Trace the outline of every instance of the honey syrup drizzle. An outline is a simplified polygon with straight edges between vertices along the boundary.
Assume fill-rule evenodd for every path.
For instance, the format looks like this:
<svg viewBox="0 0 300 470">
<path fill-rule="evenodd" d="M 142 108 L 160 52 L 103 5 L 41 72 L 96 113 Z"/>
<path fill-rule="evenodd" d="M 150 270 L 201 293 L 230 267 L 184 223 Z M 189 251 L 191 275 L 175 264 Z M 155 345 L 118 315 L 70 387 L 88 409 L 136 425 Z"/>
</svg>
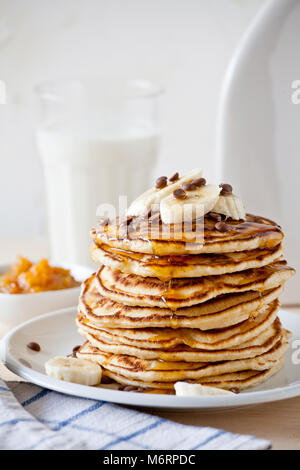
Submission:
<svg viewBox="0 0 300 470">
<path fill-rule="evenodd" d="M 165 282 L 165 288 L 160 298 L 171 313 L 169 317 L 171 328 L 176 329 L 180 326 L 176 314 L 177 306 L 173 301 L 180 298 L 176 290 L 172 286 L 173 271 L 172 266 L 180 264 L 186 264 L 195 255 L 159 256 L 164 253 L 160 242 L 167 242 L 173 244 L 175 248 L 181 243 L 191 242 L 191 236 L 197 229 L 204 230 L 204 243 L 245 240 L 257 237 L 266 236 L 265 245 L 266 249 L 275 247 L 283 237 L 280 227 L 270 220 L 247 214 L 247 221 L 225 221 L 230 228 L 230 232 L 220 233 L 214 228 L 215 222 L 208 216 L 201 220 L 193 222 L 186 233 L 182 233 L 182 224 L 169 226 L 169 238 L 165 237 L 164 227 L 157 213 L 151 218 L 127 218 L 122 223 L 117 219 L 102 229 L 107 241 L 114 240 L 120 240 L 125 243 L 134 240 L 141 240 L 151 244 L 153 256 L 118 248 L 113 248 L 106 244 L 101 244 L 104 250 L 121 259 L 125 266 L 129 267 L 130 259 L 149 264 L 158 278 Z M 203 264 L 209 259 L 213 261 L 213 254 L 203 258 Z M 152 336 L 150 341 L 162 340 L 160 336 Z M 218 260 L 222 260 L 222 254 L 218 254 Z M 228 256 L 223 260 L 228 262 Z M 269 240 L 267 235 L 272 235 Z"/>
<path fill-rule="evenodd" d="M 230 263 L 236 264 L 244 260 L 248 262 L 252 260 L 262 258 L 270 253 L 271 248 L 258 248 L 253 250 L 249 250 L 245 252 L 223 253 L 216 253 L 190 254 L 174 255 L 160 256 L 140 253 L 113 247 L 106 244 L 98 244 L 103 251 L 107 252 L 118 261 L 122 261 L 125 272 L 131 272 L 131 264 L 133 260 L 139 262 L 146 267 L 151 267 L 151 271 L 154 276 L 165 282 L 174 279 L 176 271 L 179 265 L 183 269 L 188 268 L 193 265 L 202 266 L 209 264 L 224 266 Z M 277 251 L 278 247 L 275 245 L 272 249 Z"/>
<path fill-rule="evenodd" d="M 100 239 L 109 241 L 118 240 L 125 243 L 135 240 L 140 240 L 151 243 L 153 253 L 162 254 L 163 248 L 163 242 L 174 244 L 174 248 L 183 243 L 190 243 L 201 247 L 205 244 L 216 242 L 245 240 L 257 237 L 266 237 L 271 236 L 270 241 L 266 240 L 270 247 L 279 242 L 283 237 L 280 227 L 274 222 L 267 219 L 249 214 L 247 214 L 247 221 L 241 221 L 225 220 L 230 229 L 229 232 L 223 233 L 218 232 L 215 228 L 215 221 L 208 215 L 201 219 L 194 221 L 190 226 L 186 225 L 182 231 L 182 224 L 170 224 L 166 229 L 158 216 L 148 218 L 146 217 L 129 218 L 126 223 L 119 218 L 104 227 L 97 226 L 95 232 L 100 235 Z M 204 238 L 201 244 L 193 242 L 193 235 L 204 229 Z"/>
</svg>

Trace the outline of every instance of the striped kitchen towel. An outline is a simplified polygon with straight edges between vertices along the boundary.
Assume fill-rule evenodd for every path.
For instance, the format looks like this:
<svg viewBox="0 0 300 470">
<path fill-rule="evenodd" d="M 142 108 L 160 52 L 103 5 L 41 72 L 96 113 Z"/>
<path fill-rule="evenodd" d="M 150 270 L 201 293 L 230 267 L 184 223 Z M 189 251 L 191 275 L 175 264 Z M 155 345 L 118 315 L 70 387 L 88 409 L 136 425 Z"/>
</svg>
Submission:
<svg viewBox="0 0 300 470">
<path fill-rule="evenodd" d="M 228 432 L 207 427 L 188 426 L 172 422 L 146 413 L 104 402 L 69 396 L 46 389 L 27 383 L 13 382 L 5 383 L 0 380 L 0 449 L 36 449 L 59 450 L 72 449 L 93 450 L 97 449 L 114 450 L 150 450 L 243 449 L 265 449 L 270 448 L 270 442 L 250 436 L 234 434 Z"/>
</svg>

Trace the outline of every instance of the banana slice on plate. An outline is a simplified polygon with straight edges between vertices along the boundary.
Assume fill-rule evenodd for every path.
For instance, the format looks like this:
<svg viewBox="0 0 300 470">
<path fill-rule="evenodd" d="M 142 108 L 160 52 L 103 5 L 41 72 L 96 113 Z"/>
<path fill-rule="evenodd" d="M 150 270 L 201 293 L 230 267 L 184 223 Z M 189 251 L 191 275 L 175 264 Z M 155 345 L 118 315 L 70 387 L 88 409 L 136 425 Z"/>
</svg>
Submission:
<svg viewBox="0 0 300 470">
<path fill-rule="evenodd" d="M 239 197 L 233 194 L 228 195 L 220 195 L 215 205 L 212 210 L 217 213 L 230 217 L 235 220 L 246 219 L 246 215 L 243 203 Z"/>
<path fill-rule="evenodd" d="M 98 385 L 101 381 L 102 374 L 102 370 L 100 366 L 93 362 L 84 359 L 71 357 L 62 357 L 58 356 L 51 359 L 45 363 L 45 368 L 47 375 L 55 378 L 61 380 L 74 383 L 85 385 Z"/>
<path fill-rule="evenodd" d="M 221 189 L 220 186 L 209 184 L 191 191 L 182 191 L 182 199 L 176 197 L 173 193 L 161 200 L 160 207 L 160 213 L 163 223 L 168 224 L 172 224 L 192 221 L 192 220 L 203 216 L 214 208 L 218 200 Z"/>
<path fill-rule="evenodd" d="M 192 182 L 194 180 L 202 176 L 202 169 L 194 169 L 189 172 L 183 176 L 178 178 L 174 181 L 170 181 L 163 177 L 159 178 L 162 187 L 153 187 L 148 190 L 141 195 L 135 200 L 132 203 L 127 211 L 127 215 L 132 216 L 141 216 L 147 214 L 151 210 L 152 206 L 161 202 L 161 200 L 172 194 L 174 190 L 179 189 L 183 184 Z"/>
<path fill-rule="evenodd" d="M 235 395 L 233 392 L 226 390 L 214 387 L 201 385 L 202 384 L 195 384 L 184 382 L 176 382 L 174 386 L 177 396 L 203 396 L 226 395 Z"/>
</svg>

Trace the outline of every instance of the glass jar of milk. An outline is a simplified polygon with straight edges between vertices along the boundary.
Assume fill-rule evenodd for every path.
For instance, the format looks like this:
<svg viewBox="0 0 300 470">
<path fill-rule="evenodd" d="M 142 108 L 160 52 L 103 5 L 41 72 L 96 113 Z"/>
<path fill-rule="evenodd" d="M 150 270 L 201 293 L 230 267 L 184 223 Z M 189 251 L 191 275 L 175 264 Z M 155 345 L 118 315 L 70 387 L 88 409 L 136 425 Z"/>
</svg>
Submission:
<svg viewBox="0 0 300 470">
<path fill-rule="evenodd" d="M 96 211 L 100 204 L 112 204 L 118 214 L 119 196 L 127 196 L 128 204 L 152 184 L 153 172 L 159 148 L 159 106 L 162 91 L 159 86 L 144 80 L 129 81 L 118 79 L 96 79 L 66 80 L 42 84 L 36 88 L 41 110 L 41 120 L 37 132 L 37 145 L 43 164 L 45 178 L 50 248 L 52 258 L 61 261 L 90 265 L 89 248 L 90 243 L 89 232 L 97 220 Z"/>
</svg>

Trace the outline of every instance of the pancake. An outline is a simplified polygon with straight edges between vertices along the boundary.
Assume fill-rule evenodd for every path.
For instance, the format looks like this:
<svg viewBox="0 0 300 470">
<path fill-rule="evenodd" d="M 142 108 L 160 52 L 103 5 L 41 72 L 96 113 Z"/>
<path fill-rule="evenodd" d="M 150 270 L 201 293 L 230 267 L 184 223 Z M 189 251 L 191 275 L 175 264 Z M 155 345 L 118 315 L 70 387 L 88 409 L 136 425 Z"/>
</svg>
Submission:
<svg viewBox="0 0 300 470">
<path fill-rule="evenodd" d="M 282 325 L 277 315 L 280 303 L 278 299 L 287 281 L 295 272 L 283 259 L 283 233 L 280 226 L 266 218 L 245 213 L 243 203 L 229 184 L 207 185 L 201 170 L 197 169 L 180 178 L 177 172 L 171 178 L 163 177 L 157 179 L 154 186 L 132 203 L 126 215 L 112 220 L 102 218 L 91 232 L 93 244 L 90 249 L 91 258 L 99 265 L 99 269 L 82 284 L 76 321 L 79 333 L 86 341 L 76 352 L 76 356 L 98 363 L 102 368 L 102 377 L 116 382 L 106 386 L 121 389 L 127 386 L 146 393 L 175 393 L 174 384 L 179 381 L 209 385 L 237 392 L 264 382 L 282 368 L 290 334 Z"/>
<path fill-rule="evenodd" d="M 77 356 L 101 364 L 103 378 L 109 378 L 120 384 L 148 393 L 174 393 L 174 382 L 181 381 L 204 384 L 229 390 L 240 391 L 257 385 L 268 379 L 282 367 L 288 346 L 289 332 L 283 328 L 277 315 L 280 295 L 286 282 L 295 272 L 283 259 L 283 233 L 278 225 L 269 219 L 245 213 L 242 202 L 227 184 L 218 187 L 197 189 L 206 184 L 204 179 L 196 179 L 173 194 L 166 177 L 157 179 L 156 185 L 134 202 L 129 213 L 143 215 L 118 217 L 113 220 L 102 219 L 91 232 L 93 243 L 90 250 L 92 259 L 102 267 L 82 284 L 76 321 L 79 333 L 87 340 L 77 352 Z M 192 220 L 201 201 L 227 216 L 211 212 Z M 162 222 L 160 211 L 164 220 L 180 221 L 182 213 L 186 215 L 189 201 L 194 205 L 184 223 L 166 224 Z M 151 201 L 162 199 L 151 214 Z M 159 192 L 164 186 L 171 196 L 164 200 L 165 192 Z M 164 210 L 170 207 L 170 215 Z"/>
<path fill-rule="evenodd" d="M 89 320 L 87 323 L 85 317 L 78 316 L 77 321 L 77 325 L 81 332 L 84 330 L 94 335 L 102 341 L 112 344 L 126 345 L 130 347 L 153 350 L 158 349 L 166 351 L 171 350 L 179 346 L 185 345 L 191 348 L 213 351 L 239 347 L 257 337 L 271 326 L 275 322 L 279 305 L 278 299 L 270 304 L 261 308 L 255 318 L 251 318 L 234 326 L 214 330 L 202 331 L 198 329 L 189 329 L 181 328 L 177 329 L 167 328 L 121 329 L 96 328 Z"/>
<path fill-rule="evenodd" d="M 127 305 L 145 306 L 166 308 L 166 306 L 172 309 L 194 305 L 224 294 L 248 291 L 264 291 L 278 286 L 284 282 L 294 274 L 295 270 L 287 266 L 285 261 L 276 261 L 270 265 L 254 269 L 250 269 L 240 272 L 215 276 L 209 276 L 194 278 L 176 278 L 169 281 L 165 282 L 157 278 L 149 277 L 143 277 L 132 274 L 128 274 L 112 270 L 106 266 L 101 268 L 96 275 L 97 287 L 100 294 L 109 299 Z"/>
<path fill-rule="evenodd" d="M 257 336 L 240 346 L 229 349 L 225 349 L 214 351 L 209 351 L 202 349 L 191 348 L 188 346 L 180 346 L 170 349 L 153 349 L 131 346 L 120 343 L 109 343 L 104 341 L 95 329 L 90 328 L 86 326 L 79 328 L 79 333 L 93 346 L 106 353 L 134 356 L 141 359 L 155 359 L 169 362 L 184 361 L 188 363 L 197 362 L 216 362 L 241 359 L 246 359 L 261 355 L 268 351 L 280 340 L 282 333 L 282 328 L 279 319 L 276 319 L 272 325 Z"/>
<path fill-rule="evenodd" d="M 197 383 L 233 391 L 237 393 L 247 388 L 254 387 L 264 382 L 278 372 L 284 364 L 284 360 L 281 360 L 274 366 L 263 371 L 244 371 L 205 378 L 201 378 L 196 381 L 190 380 L 187 382 L 192 383 Z M 154 390 L 158 393 L 166 393 L 167 390 L 171 391 L 174 390 L 174 382 L 143 382 L 137 379 L 130 379 L 119 374 L 106 370 L 103 375 L 125 386 L 133 386 L 140 390 L 141 388 L 145 390 Z"/>
<path fill-rule="evenodd" d="M 171 256 L 157 256 L 117 250 L 106 245 L 97 246 L 93 245 L 90 250 L 92 259 L 96 262 L 107 266 L 113 270 L 125 273 L 138 275 L 144 277 L 156 277 L 163 280 L 168 280 L 175 278 L 195 277 L 217 275 L 236 272 L 254 268 L 258 268 L 269 264 L 280 258 L 283 253 L 282 245 L 278 243 L 275 247 L 250 250 L 241 252 L 214 254 L 202 254 Z"/>
<path fill-rule="evenodd" d="M 200 253 L 220 253 L 250 250 L 261 248 L 271 248 L 282 242 L 283 234 L 279 226 L 274 222 L 265 218 L 248 214 L 245 221 L 235 221 L 227 218 L 226 223 L 230 229 L 227 233 L 223 233 L 215 229 L 216 221 L 208 213 L 204 219 L 204 225 L 202 220 L 195 220 L 190 231 L 186 226 L 183 234 L 181 223 L 174 226 L 166 226 L 159 220 L 159 215 L 155 214 L 151 217 L 128 217 L 124 219 L 117 218 L 105 226 L 98 224 L 91 232 L 91 236 L 95 243 L 100 245 L 105 244 L 118 249 L 135 252 L 159 255 L 177 255 L 189 253 L 195 254 Z M 194 233 L 204 231 L 203 243 L 190 242 Z"/>
<path fill-rule="evenodd" d="M 210 330 L 216 328 L 223 328 L 234 325 L 257 315 L 260 308 L 274 301 L 279 296 L 283 289 L 283 285 L 261 293 L 253 291 L 236 294 L 228 294 L 191 307 L 179 308 L 175 312 L 167 308 L 149 307 L 127 306 L 110 300 L 100 295 L 95 287 L 95 275 L 94 275 L 84 282 L 79 301 L 79 308 L 80 314 L 97 327 L 120 328 L 136 328 L 159 327 L 182 328 L 198 328 L 202 330 Z"/>
<path fill-rule="evenodd" d="M 197 363 L 169 362 L 158 360 L 147 360 L 125 355 L 106 353 L 88 343 L 83 344 L 77 353 L 77 356 L 83 358 L 94 361 L 101 365 L 104 369 L 124 376 L 130 379 L 136 379 L 143 382 L 175 382 L 181 380 L 197 380 L 201 378 L 249 370 L 263 371 L 278 365 L 289 347 L 288 342 L 289 333 L 284 329 L 281 339 L 270 350 L 265 353 L 250 359 L 231 360 L 214 363 Z"/>
</svg>

